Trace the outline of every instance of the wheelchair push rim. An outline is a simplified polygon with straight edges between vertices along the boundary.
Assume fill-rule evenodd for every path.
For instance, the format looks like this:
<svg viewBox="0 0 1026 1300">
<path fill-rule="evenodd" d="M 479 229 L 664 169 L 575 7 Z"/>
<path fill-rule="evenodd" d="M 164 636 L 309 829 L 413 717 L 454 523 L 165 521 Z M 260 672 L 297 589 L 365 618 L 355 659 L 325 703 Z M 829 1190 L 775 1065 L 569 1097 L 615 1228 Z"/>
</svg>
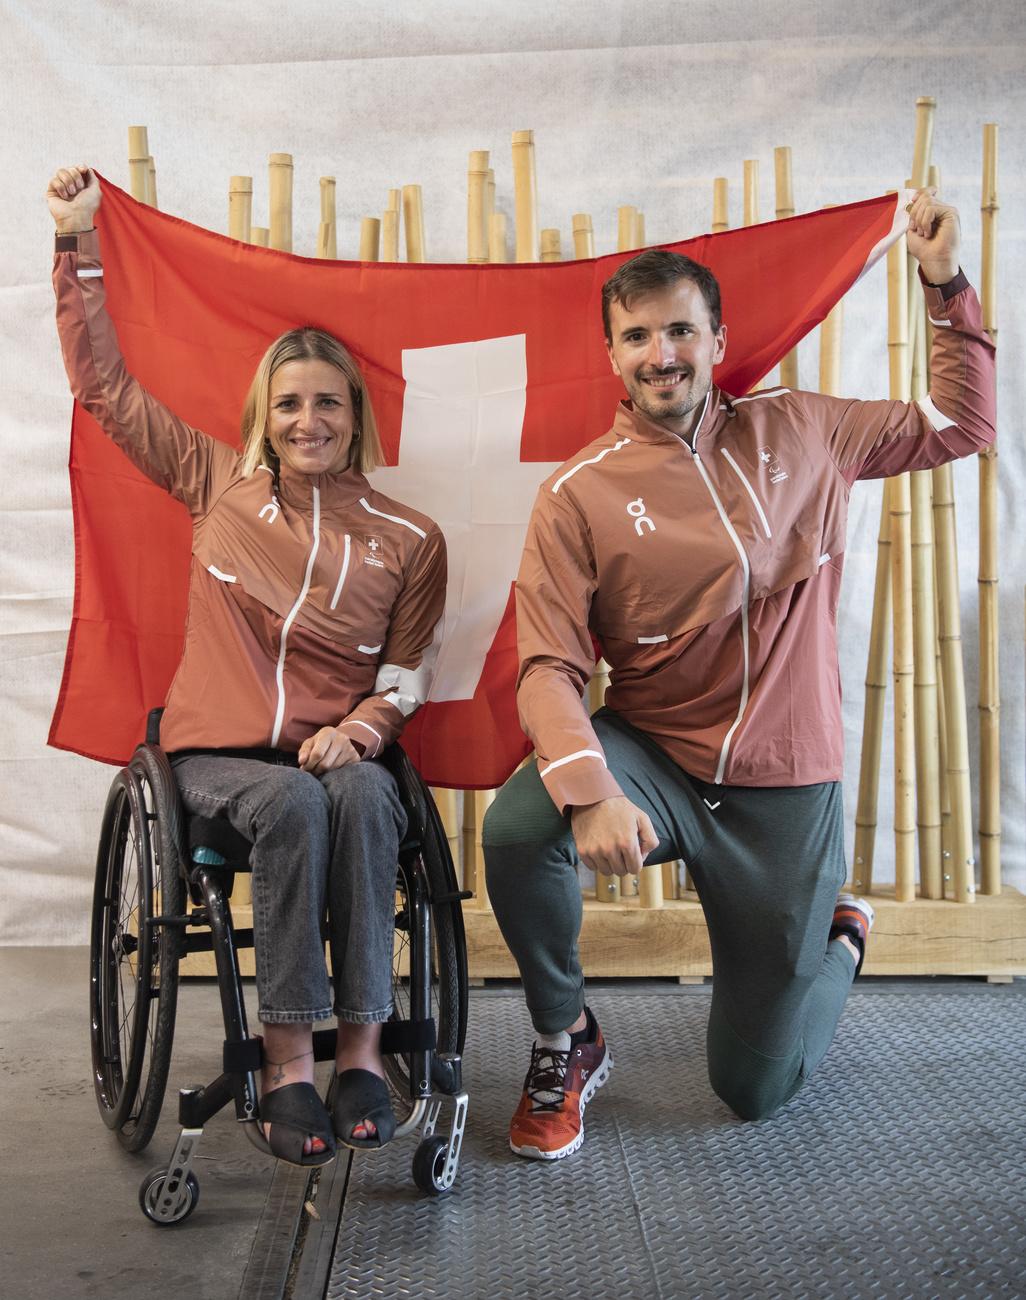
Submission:
<svg viewBox="0 0 1026 1300">
<path fill-rule="evenodd" d="M 181 911 L 182 890 L 173 838 L 176 824 L 168 812 L 167 779 L 158 761 L 141 746 L 129 766 L 115 776 L 105 809 L 99 847 L 93 905 L 90 964 L 91 1038 L 94 1087 L 101 1116 L 127 1150 L 138 1151 L 148 1143 L 159 1117 L 169 1066 L 177 994 L 178 930 L 154 924 L 155 917 Z"/>
</svg>

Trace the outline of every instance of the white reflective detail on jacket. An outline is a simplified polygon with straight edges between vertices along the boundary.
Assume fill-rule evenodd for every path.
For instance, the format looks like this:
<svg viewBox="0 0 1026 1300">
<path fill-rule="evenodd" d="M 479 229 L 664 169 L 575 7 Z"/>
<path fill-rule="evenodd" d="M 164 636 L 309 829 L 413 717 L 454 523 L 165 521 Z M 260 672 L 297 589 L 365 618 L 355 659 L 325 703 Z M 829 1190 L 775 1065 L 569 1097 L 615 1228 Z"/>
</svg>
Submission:
<svg viewBox="0 0 1026 1300">
<path fill-rule="evenodd" d="M 825 553 L 820 556 L 818 563 L 820 567 L 829 562 L 832 558 L 829 553 Z"/>
<path fill-rule="evenodd" d="M 339 725 L 343 727 L 354 726 L 359 726 L 370 732 L 376 738 L 376 743 L 375 747 L 370 753 L 369 757 L 374 757 L 383 746 L 383 741 L 381 736 L 374 728 L 356 718 Z"/>
<path fill-rule="evenodd" d="M 362 645 L 358 645 L 357 649 L 362 653 L 369 655 L 373 655 L 379 653 L 382 648 L 381 644 L 374 646 Z"/>
<path fill-rule="evenodd" d="M 444 619 L 439 617 L 434 629 L 431 642 L 424 650 L 420 664 L 415 668 L 406 668 L 387 663 L 379 667 L 374 688 L 374 692 L 388 691 L 384 698 L 401 712 L 404 717 L 408 717 L 426 702 L 430 691 L 442 638 Z"/>
<path fill-rule="evenodd" d="M 952 322 L 947 319 L 936 320 L 932 317 L 928 317 L 930 324 L 935 327 L 948 328 L 952 328 Z"/>
<path fill-rule="evenodd" d="M 208 570 L 214 577 L 223 582 L 228 583 L 237 583 L 237 576 L 228 574 L 222 571 L 213 565 L 208 565 Z"/>
<path fill-rule="evenodd" d="M 760 519 L 767 539 L 771 539 L 772 535 L 763 507 L 754 489 L 727 448 L 721 448 L 721 452 L 737 475 L 752 501 Z"/>
<path fill-rule="evenodd" d="M 276 498 L 272 497 L 271 501 L 262 506 L 258 514 L 259 518 L 269 517 L 269 523 L 274 523 L 278 516 L 280 508 Z"/>
<path fill-rule="evenodd" d="M 567 764 L 585 758 L 597 758 L 605 768 L 606 764 L 604 756 L 599 751 L 581 750 L 552 762 L 539 772 L 539 776 L 544 777 L 550 772 Z"/>
<path fill-rule="evenodd" d="M 613 451 L 617 451 L 630 442 L 630 438 L 619 439 L 615 445 L 604 449 L 594 457 L 584 460 L 561 476 L 553 485 L 551 491 L 555 494 L 564 483 L 581 469 L 589 465 L 597 463 Z"/>
<path fill-rule="evenodd" d="M 360 503 L 368 512 L 388 520 L 402 525 L 410 529 L 422 538 L 426 538 L 426 532 L 413 523 L 401 517 L 391 515 L 376 509 L 369 504 L 365 498 L 360 498 Z"/>
<path fill-rule="evenodd" d="M 667 634 L 662 634 L 655 636 L 640 636 L 636 638 L 637 644 L 655 644 L 665 642 L 669 639 Z"/>
<path fill-rule="evenodd" d="M 756 393 L 752 393 L 742 397 L 730 399 L 733 406 L 755 400 L 783 395 L 791 391 L 788 387 L 779 387 L 769 390 L 764 390 Z"/>
<path fill-rule="evenodd" d="M 718 495 L 697 451 L 693 451 L 694 460 L 713 500 L 716 509 L 727 532 L 738 553 L 743 570 L 743 585 L 741 611 L 743 662 L 743 680 L 738 712 L 734 722 L 728 730 L 724 739 L 714 780 L 717 784 L 722 782 L 726 766 L 731 739 L 742 719 L 748 702 L 750 667 L 749 642 L 749 614 L 748 607 L 750 588 L 750 564 L 743 546 L 725 511 Z"/>
<path fill-rule="evenodd" d="M 916 404 L 933 429 L 937 431 L 954 426 L 956 422 L 942 413 L 936 406 L 929 397 L 916 400 Z"/>
<path fill-rule="evenodd" d="M 103 270 L 99 268 L 79 268 L 76 273 L 78 278 L 83 279 L 102 278 L 103 274 Z"/>
<path fill-rule="evenodd" d="M 318 487 L 314 486 L 312 490 L 313 498 L 312 544 L 300 593 L 282 627 L 279 652 L 275 675 L 278 699 L 271 739 L 271 748 L 276 747 L 281 733 L 285 711 L 284 669 L 288 632 L 309 592 L 315 559 L 319 548 L 320 495 Z"/>
<path fill-rule="evenodd" d="M 344 554 L 339 576 L 335 590 L 330 603 L 330 609 L 335 610 L 337 606 L 346 577 L 350 561 L 351 545 L 351 536 L 347 533 L 344 537 Z"/>
<path fill-rule="evenodd" d="M 431 672 L 429 665 L 423 661 L 417 669 L 403 668 L 393 664 L 383 664 L 379 670 L 375 682 L 375 692 L 386 691 L 385 700 L 399 710 L 405 718 L 411 716 L 425 701 L 430 684 Z"/>
</svg>

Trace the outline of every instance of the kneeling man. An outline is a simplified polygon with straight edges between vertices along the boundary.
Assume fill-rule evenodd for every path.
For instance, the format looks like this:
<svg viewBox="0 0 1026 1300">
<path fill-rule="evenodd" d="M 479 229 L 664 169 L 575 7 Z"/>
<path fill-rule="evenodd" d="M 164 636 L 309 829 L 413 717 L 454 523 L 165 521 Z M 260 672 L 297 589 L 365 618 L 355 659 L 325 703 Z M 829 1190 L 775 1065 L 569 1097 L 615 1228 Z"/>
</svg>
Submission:
<svg viewBox="0 0 1026 1300">
<path fill-rule="evenodd" d="M 824 1056 L 861 963 L 874 913 L 866 902 L 837 894 L 846 877 L 840 783 L 843 748 L 836 628 L 849 491 L 855 481 L 934 467 L 985 448 L 994 438 L 993 346 L 983 330 L 977 297 L 959 269 L 959 216 L 923 190 L 909 207 L 908 249 L 917 258 L 933 332 L 931 397 L 924 402 L 856 401 L 778 388 L 731 399 L 711 379 L 727 348 L 717 282 L 708 269 L 676 254 L 652 249 L 623 264 L 603 287 L 603 311 L 608 355 L 627 392 L 611 428 L 543 483 L 534 507 L 517 584 L 520 717 L 538 758 L 507 782 L 488 814 L 483 833 L 489 893 L 503 934 L 518 964 L 537 1037 L 511 1132 L 512 1151 L 536 1159 L 560 1159 L 582 1145 L 584 1104 L 608 1076 L 612 1058 L 585 995 L 577 944 L 582 912 L 577 866 L 620 877 L 653 862 L 684 858 L 704 908 L 715 966 L 707 1045 L 710 1080 L 717 1094 L 743 1119 L 766 1118 L 798 1091 Z M 612 669 L 605 707 L 589 718 L 581 698 L 595 665 L 593 634 Z"/>
</svg>

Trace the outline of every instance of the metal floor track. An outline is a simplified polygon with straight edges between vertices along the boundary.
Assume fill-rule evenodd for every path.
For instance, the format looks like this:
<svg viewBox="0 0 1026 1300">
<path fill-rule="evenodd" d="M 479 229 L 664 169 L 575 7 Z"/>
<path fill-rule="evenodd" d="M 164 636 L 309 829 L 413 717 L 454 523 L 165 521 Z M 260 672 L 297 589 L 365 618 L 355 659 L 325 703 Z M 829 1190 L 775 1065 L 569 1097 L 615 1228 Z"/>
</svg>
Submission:
<svg viewBox="0 0 1026 1300">
<path fill-rule="evenodd" d="M 323 1224 L 333 1243 L 328 1277 L 295 1296 L 372 1297 L 604 1300 L 722 1297 L 1023 1297 L 1026 1285 L 1026 985 L 866 982 L 855 989 L 831 1051 L 814 1080 L 776 1117 L 760 1124 L 741 1123 L 712 1095 L 705 1073 L 704 1031 L 711 989 L 657 984 L 593 986 L 591 996 L 616 1062 L 610 1081 L 588 1107 L 584 1148 L 569 1160 L 545 1164 L 515 1158 L 507 1148 L 506 1122 L 516 1099 L 532 1033 L 518 988 L 474 990 L 464 1078 L 471 1102 L 460 1174 L 450 1197 L 429 1200 L 416 1191 L 410 1178 L 411 1140 L 339 1165 L 341 1217 Z"/>
</svg>

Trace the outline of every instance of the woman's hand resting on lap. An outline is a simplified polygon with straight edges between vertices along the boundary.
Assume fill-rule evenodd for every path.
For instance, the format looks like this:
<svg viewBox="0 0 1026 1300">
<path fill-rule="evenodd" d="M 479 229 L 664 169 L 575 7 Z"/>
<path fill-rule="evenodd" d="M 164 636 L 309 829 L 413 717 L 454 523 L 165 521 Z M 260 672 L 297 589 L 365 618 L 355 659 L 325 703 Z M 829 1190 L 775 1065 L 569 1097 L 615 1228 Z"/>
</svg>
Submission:
<svg viewBox="0 0 1026 1300">
<path fill-rule="evenodd" d="M 318 775 L 360 761 L 361 755 L 347 735 L 333 727 L 323 727 L 302 743 L 298 752 L 299 769 Z"/>
</svg>

